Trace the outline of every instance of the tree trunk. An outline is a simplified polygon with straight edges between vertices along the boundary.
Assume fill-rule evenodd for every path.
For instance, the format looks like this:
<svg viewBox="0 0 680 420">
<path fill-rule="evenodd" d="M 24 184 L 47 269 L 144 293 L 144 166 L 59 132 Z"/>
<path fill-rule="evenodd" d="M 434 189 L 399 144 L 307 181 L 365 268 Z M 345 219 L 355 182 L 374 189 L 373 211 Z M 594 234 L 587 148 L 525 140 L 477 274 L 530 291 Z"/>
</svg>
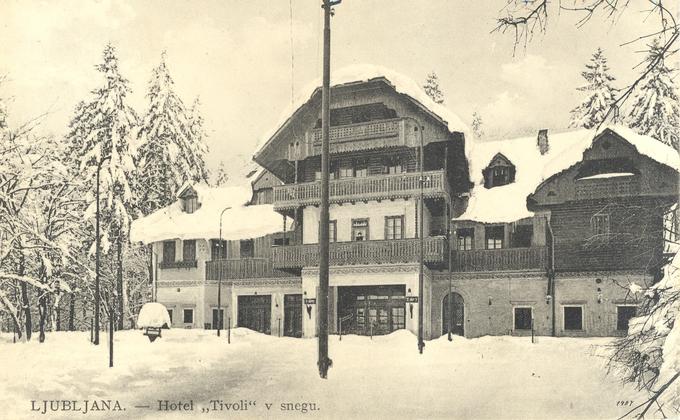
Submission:
<svg viewBox="0 0 680 420">
<path fill-rule="evenodd" d="M 21 305 L 24 311 L 25 331 L 26 340 L 30 341 L 32 334 L 32 323 L 30 305 L 28 294 L 27 286 L 26 282 L 22 281 L 20 282 L 21 296 Z M 23 253 L 21 246 L 19 249 L 21 254 L 19 259 L 18 276 L 25 276 L 25 261 Z"/>
<path fill-rule="evenodd" d="M 71 331 L 75 331 L 75 293 L 71 293 L 70 297 L 69 308 L 69 313 L 68 330 Z"/>
<path fill-rule="evenodd" d="M 120 234 L 118 235 L 117 254 L 117 309 L 116 311 L 118 315 L 117 318 L 117 330 L 123 330 L 124 322 L 124 299 L 123 276 L 123 251 L 122 253 L 123 240 Z"/>
<path fill-rule="evenodd" d="M 61 322 L 61 308 L 60 310 L 61 293 L 57 285 L 56 294 L 55 292 L 51 314 L 50 312 L 51 331 L 59 331 Z"/>
<path fill-rule="evenodd" d="M 47 300 L 48 298 L 46 294 L 42 293 L 39 298 L 39 342 L 42 343 L 45 341 L 45 326 L 47 315 Z"/>
</svg>

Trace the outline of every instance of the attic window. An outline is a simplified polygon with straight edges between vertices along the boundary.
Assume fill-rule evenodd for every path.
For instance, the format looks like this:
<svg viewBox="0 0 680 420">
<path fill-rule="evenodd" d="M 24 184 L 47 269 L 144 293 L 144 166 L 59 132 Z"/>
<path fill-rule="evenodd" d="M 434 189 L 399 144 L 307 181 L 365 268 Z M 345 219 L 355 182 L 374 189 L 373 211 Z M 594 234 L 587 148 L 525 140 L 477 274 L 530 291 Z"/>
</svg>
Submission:
<svg viewBox="0 0 680 420">
<path fill-rule="evenodd" d="M 184 198 L 182 198 L 184 212 L 188 213 L 192 213 L 196 211 L 198 208 L 198 197 L 195 195 L 191 195 L 193 196 L 188 196 Z"/>
<path fill-rule="evenodd" d="M 485 188 L 491 188 L 505 185 L 513 183 L 515 180 L 515 167 L 505 156 L 500 153 L 498 153 L 491 161 L 487 167 L 483 170 L 484 182 Z"/>
</svg>

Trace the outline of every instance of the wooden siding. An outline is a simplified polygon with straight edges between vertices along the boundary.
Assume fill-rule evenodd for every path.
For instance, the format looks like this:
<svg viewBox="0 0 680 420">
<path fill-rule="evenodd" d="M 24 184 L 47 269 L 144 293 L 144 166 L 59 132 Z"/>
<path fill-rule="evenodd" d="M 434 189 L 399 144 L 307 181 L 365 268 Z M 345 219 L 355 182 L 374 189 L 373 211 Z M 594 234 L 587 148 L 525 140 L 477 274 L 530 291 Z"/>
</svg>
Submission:
<svg viewBox="0 0 680 420">
<path fill-rule="evenodd" d="M 452 271 L 460 272 L 483 271 L 526 270 L 532 269 L 547 270 L 547 247 L 530 247 L 528 248 L 509 248 L 493 250 L 489 250 L 483 249 L 479 250 L 459 251 L 452 252 Z"/>
<path fill-rule="evenodd" d="M 297 277 L 291 273 L 279 270 L 273 268 L 271 260 L 264 258 L 246 258 L 242 259 L 223 259 L 206 262 L 206 280 L 231 279 L 268 278 Z"/>
<path fill-rule="evenodd" d="M 552 208 L 551 223 L 555 239 L 555 270 L 560 271 L 635 270 L 653 271 L 659 263 L 663 245 L 663 233 L 662 216 L 663 200 L 646 199 L 637 197 L 624 200 L 609 200 L 573 202 Z M 596 213 L 609 215 L 609 233 L 596 235 L 591 224 L 591 219 Z"/>
</svg>

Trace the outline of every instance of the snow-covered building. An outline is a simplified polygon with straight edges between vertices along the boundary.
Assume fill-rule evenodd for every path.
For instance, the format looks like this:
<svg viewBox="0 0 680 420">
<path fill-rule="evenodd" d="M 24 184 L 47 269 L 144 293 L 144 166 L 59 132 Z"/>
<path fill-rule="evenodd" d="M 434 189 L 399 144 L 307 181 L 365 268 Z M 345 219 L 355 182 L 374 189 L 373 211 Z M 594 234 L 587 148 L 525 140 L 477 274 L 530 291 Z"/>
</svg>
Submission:
<svg viewBox="0 0 680 420">
<path fill-rule="evenodd" d="M 675 150 L 649 137 L 641 136 L 624 127 L 613 126 L 599 130 L 578 130 L 555 134 L 541 129 L 536 136 L 474 144 L 470 153 L 470 173 L 474 185 L 468 198 L 461 205 L 464 210 L 454 218 L 454 250 L 451 262 L 454 273 L 453 290 L 460 309 L 454 316 L 455 326 L 469 336 L 488 334 L 530 334 L 532 329 L 540 335 L 599 336 L 617 335 L 626 332 L 628 319 L 634 314 L 638 296 L 631 292 L 631 285 L 650 284 L 658 273 L 663 257 L 663 214 L 677 199 L 677 173 L 680 168 L 680 160 Z M 448 291 L 448 284 L 443 277 L 434 277 L 441 296 Z"/>
<path fill-rule="evenodd" d="M 653 280 L 663 258 L 663 213 L 677 198 L 680 158 L 675 150 L 620 126 L 599 131 L 579 130 L 555 134 L 542 129 L 534 136 L 491 142 L 472 142 L 465 125 L 450 111 L 429 99 L 415 83 L 394 72 L 378 67 L 355 66 L 334 72 L 331 99 L 330 263 L 329 322 L 332 333 L 383 334 L 399 329 L 418 331 L 418 305 L 423 305 L 425 338 L 436 338 L 446 331 L 451 318 L 453 332 L 470 337 L 505 334 L 599 336 L 621 334 L 635 310 L 637 286 Z M 178 192 L 178 202 L 132 224 L 132 238 L 152 245 L 157 299 L 171 311 L 173 326 L 214 328 L 217 324 L 217 283 L 221 278 L 224 319 L 236 325 L 275 335 L 314 337 L 317 333 L 318 247 L 320 190 L 321 91 L 316 83 L 286 112 L 273 131 L 263 137 L 253 159 L 262 169 L 253 174 L 250 188 L 211 188 L 201 185 L 184 185 Z M 419 252 L 420 152 L 423 156 L 424 300 L 418 301 Z"/>
</svg>

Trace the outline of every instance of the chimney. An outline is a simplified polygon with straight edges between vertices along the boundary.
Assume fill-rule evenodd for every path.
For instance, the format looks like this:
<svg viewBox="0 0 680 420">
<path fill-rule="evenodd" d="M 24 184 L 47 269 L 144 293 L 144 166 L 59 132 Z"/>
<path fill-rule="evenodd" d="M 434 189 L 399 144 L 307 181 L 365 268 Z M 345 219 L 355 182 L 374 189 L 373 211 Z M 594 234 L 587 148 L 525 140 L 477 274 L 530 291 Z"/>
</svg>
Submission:
<svg viewBox="0 0 680 420">
<path fill-rule="evenodd" d="M 545 155 L 549 150 L 548 131 L 547 129 L 541 129 L 538 131 L 537 144 L 541 155 Z"/>
</svg>

